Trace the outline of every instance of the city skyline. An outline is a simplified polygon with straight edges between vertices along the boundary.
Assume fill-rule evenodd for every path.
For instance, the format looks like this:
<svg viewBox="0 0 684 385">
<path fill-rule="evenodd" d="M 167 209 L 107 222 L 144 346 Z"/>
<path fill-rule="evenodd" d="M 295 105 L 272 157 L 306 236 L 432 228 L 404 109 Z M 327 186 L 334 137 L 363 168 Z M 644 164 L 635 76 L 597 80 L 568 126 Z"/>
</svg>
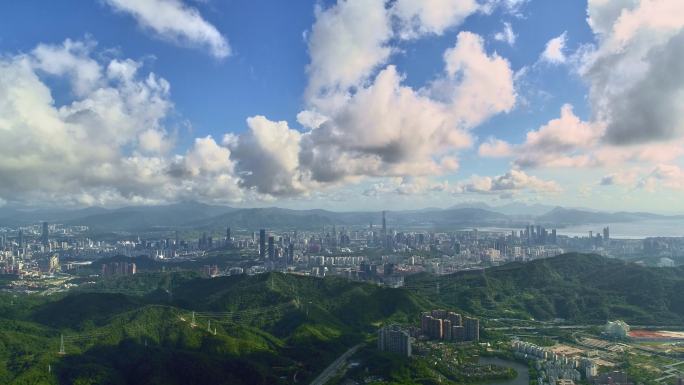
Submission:
<svg viewBox="0 0 684 385">
<path fill-rule="evenodd" d="M 684 67 L 684 3 L 677 0 L 603 0 L 546 2 L 538 0 L 337 0 L 263 3 L 175 0 L 67 2 L 55 4 L 35 1 L 1 3 L 0 49 L 0 207 L 116 207 L 193 201 L 242 207 L 324 208 L 339 211 L 447 207 L 463 202 L 485 202 L 494 206 L 515 202 L 618 211 L 684 212 L 684 202 L 677 198 L 684 188 Z"/>
</svg>

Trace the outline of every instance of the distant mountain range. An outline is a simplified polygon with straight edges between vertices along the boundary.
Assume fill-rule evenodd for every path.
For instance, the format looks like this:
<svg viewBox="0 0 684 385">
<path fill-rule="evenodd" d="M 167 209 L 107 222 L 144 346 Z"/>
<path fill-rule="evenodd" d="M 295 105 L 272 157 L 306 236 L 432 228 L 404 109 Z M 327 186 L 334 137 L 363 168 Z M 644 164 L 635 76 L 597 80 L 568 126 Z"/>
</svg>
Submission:
<svg viewBox="0 0 684 385">
<path fill-rule="evenodd" d="M 633 212 L 618 212 L 612 213 L 600 212 L 596 212 L 574 209 L 568 209 L 560 207 L 556 207 L 550 211 L 537 217 L 536 221 L 540 223 L 555 224 L 577 224 L 608 223 L 631 222 L 637 221 L 660 219 L 682 219 L 682 216 L 667 216 L 649 213 Z"/>
<path fill-rule="evenodd" d="M 255 229 L 264 227 L 279 228 L 319 229 L 325 226 L 381 225 L 381 212 L 337 212 L 319 209 L 297 210 L 273 207 L 263 208 L 238 208 L 192 202 L 182 202 L 177 204 L 154 206 L 134 206 L 111 209 L 96 207 L 81 209 L 51 209 L 39 210 L 0 208 L 0 226 L 10 226 L 25 225 L 44 221 L 87 226 L 96 231 L 130 231 L 174 229 L 183 228 L 212 229 L 228 226 L 239 228 Z M 613 213 L 548 206 L 537 204 L 512 203 L 501 206 L 490 206 L 481 202 L 459 204 L 445 209 L 431 208 L 419 210 L 387 211 L 387 220 L 390 227 L 403 227 L 443 229 L 478 226 L 522 226 L 531 223 L 553 226 L 626 222 L 653 220 L 683 219 L 684 216 L 672 216 L 635 212 L 619 212 Z"/>
<path fill-rule="evenodd" d="M 477 208 L 492 211 L 511 216 L 521 216 L 532 217 L 544 214 L 548 212 L 554 208 L 554 206 L 539 204 L 528 204 L 520 202 L 513 202 L 499 206 L 491 206 L 483 202 L 473 202 L 469 203 L 461 203 L 450 207 L 453 208 Z"/>
</svg>

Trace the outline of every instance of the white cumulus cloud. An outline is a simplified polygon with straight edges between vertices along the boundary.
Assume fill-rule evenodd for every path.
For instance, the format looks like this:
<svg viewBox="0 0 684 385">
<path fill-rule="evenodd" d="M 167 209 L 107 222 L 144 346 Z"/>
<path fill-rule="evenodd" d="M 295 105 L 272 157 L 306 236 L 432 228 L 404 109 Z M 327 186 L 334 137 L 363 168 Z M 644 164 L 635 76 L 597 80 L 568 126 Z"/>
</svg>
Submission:
<svg viewBox="0 0 684 385">
<path fill-rule="evenodd" d="M 503 30 L 500 31 L 494 34 L 494 39 L 501 42 L 504 42 L 511 46 L 515 45 L 517 37 L 510 23 L 508 22 L 503 22 Z"/>
<path fill-rule="evenodd" d="M 502 175 L 493 177 L 485 176 L 473 176 L 467 182 L 462 182 L 458 185 L 457 192 L 474 193 L 485 193 L 506 194 L 526 191 L 537 193 L 557 193 L 563 191 L 556 182 L 544 180 L 528 174 L 521 170 L 512 169 Z"/>
<path fill-rule="evenodd" d="M 583 57 L 579 73 L 588 81 L 590 89 L 589 96 L 595 118 L 605 123 L 607 127 L 605 141 L 613 144 L 626 146 L 651 142 L 661 142 L 681 138 L 684 134 L 684 65 L 684 8 L 684 2 L 677 0 L 643 0 L 639 1 L 613 0 L 590 0 L 589 5 L 589 21 L 598 39 L 598 44 Z"/>
<path fill-rule="evenodd" d="M 554 64 L 564 63 L 566 59 L 565 49 L 567 32 L 563 32 L 562 34 L 548 41 L 543 52 L 541 56 L 542 61 Z"/>
<path fill-rule="evenodd" d="M 130 59 L 97 59 L 95 42 L 67 41 L 57 45 L 40 45 L 29 54 L 7 55 L 0 58 L 0 151 L 4 160 L 0 163 L 0 199 L 16 203 L 52 203 L 82 205 L 109 205 L 166 202 L 181 199 L 191 199 L 228 201 L 241 199 L 243 194 L 235 177 L 227 148 L 219 147 L 210 137 L 200 140 L 185 154 L 168 154 L 173 145 L 164 123 L 173 110 L 169 82 L 153 73 L 142 74 L 142 64 Z M 72 85 L 74 98 L 58 106 L 44 77 L 57 77 Z"/>
<path fill-rule="evenodd" d="M 397 0 L 392 7 L 393 15 L 399 19 L 400 25 L 398 33 L 400 37 L 405 39 L 418 37 L 422 35 L 431 34 L 440 35 L 448 28 L 458 25 L 468 16 L 479 10 L 480 6 L 475 0 L 423 0 L 419 1 L 411 0 Z"/>
<path fill-rule="evenodd" d="M 215 58 L 224 58 L 231 54 L 231 50 L 227 40 L 214 25 L 205 20 L 196 8 L 186 5 L 180 0 L 103 0 L 115 10 L 132 15 L 142 27 L 151 31 L 159 37 L 185 45 L 207 48 Z"/>
<path fill-rule="evenodd" d="M 343 91 L 366 80 L 372 71 L 387 60 L 391 52 L 387 42 L 393 35 L 390 18 L 385 8 L 385 0 L 340 0 L 334 5 L 326 9 L 318 7 L 316 11 L 316 20 L 311 31 L 308 46 L 311 61 L 307 69 L 309 76 L 307 94 L 310 100 L 322 95 Z"/>
</svg>

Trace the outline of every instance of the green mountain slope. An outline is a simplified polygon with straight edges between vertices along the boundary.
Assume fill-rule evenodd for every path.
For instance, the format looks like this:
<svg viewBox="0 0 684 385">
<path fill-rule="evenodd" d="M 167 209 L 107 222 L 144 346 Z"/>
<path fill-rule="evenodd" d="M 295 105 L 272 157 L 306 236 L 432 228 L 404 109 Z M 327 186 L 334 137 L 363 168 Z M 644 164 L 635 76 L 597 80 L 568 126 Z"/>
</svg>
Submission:
<svg viewBox="0 0 684 385">
<path fill-rule="evenodd" d="M 97 384 L 267 384 L 291 383 L 296 375 L 299 381 L 310 379 L 344 350 L 363 339 L 381 323 L 391 319 L 405 320 L 413 319 L 430 304 L 410 293 L 332 278 L 322 279 L 292 275 L 269 274 L 202 279 L 181 273 L 153 273 L 102 281 L 89 292 L 85 289 L 52 298 L 33 299 L 24 296 L 21 303 L 0 301 L 2 307 L 24 309 L 0 314 L 0 323 L 7 332 L 0 339 L 0 356 L 7 363 L 0 366 L 0 383 Z M 66 355 L 58 355 L 60 335 L 64 335 Z"/>
<path fill-rule="evenodd" d="M 515 263 L 483 270 L 458 273 L 436 279 L 426 275 L 411 277 L 407 282 L 407 286 L 419 294 L 437 299 L 444 304 L 454 306 L 471 313 L 496 317 L 531 317 L 542 319 L 562 318 L 575 321 L 598 322 L 619 317 L 636 324 L 668 324 L 679 323 L 684 320 L 684 299 L 681 294 L 684 289 L 684 270 L 680 268 L 673 269 L 651 268 L 593 255 L 571 253 L 548 259 L 540 260 L 524 264 Z M 440 287 L 437 293 L 437 281 Z"/>
<path fill-rule="evenodd" d="M 439 307 L 450 307 L 484 318 L 520 318 L 551 319 L 559 317 L 576 322 L 600 323 L 608 319 L 621 318 L 632 324 L 671 324 L 684 322 L 684 269 L 649 268 L 593 255 L 567 254 L 559 257 L 522 264 L 518 263 L 439 277 L 424 275 L 410 276 L 404 289 L 392 289 L 329 277 L 324 279 L 280 273 L 202 279 L 190 273 L 145 273 L 105 280 L 69 293 L 49 297 L 0 295 L 0 384 L 269 384 L 306 383 L 347 348 L 365 339 L 382 324 L 392 322 L 416 322 L 421 310 Z M 64 335 L 66 355 L 58 355 L 60 335 Z"/>
</svg>

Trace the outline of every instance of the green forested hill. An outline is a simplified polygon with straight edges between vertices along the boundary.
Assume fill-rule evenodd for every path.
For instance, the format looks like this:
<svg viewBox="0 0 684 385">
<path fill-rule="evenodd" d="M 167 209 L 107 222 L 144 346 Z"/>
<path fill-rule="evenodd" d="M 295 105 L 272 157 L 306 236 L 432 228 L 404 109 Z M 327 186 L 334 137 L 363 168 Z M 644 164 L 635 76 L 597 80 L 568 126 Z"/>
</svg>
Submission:
<svg viewBox="0 0 684 385">
<path fill-rule="evenodd" d="M 276 273 L 202 279 L 189 272 L 146 273 L 103 280 L 67 293 L 48 297 L 0 295 L 0 384 L 281 384 L 308 381 L 343 351 L 365 338 L 382 323 L 416 321 L 421 311 L 439 306 L 455 309 L 484 318 L 522 318 L 551 319 L 559 317 L 576 322 L 602 323 L 607 319 L 621 318 L 632 324 L 679 324 L 684 320 L 684 271 L 680 268 L 669 269 L 649 268 L 592 255 L 568 254 L 559 257 L 522 264 L 518 263 L 438 277 L 425 275 L 408 277 L 406 289 L 392 289 L 330 277 L 325 279 Z M 60 336 L 64 334 L 66 355 L 58 355 Z"/>
<path fill-rule="evenodd" d="M 202 279 L 186 274 L 166 274 L 154 273 L 104 281 L 92 288 L 93 292 L 79 291 L 53 298 L 21 297 L 2 297 L 0 307 L 7 311 L 0 314 L 0 383 L 37 384 L 264 384 L 291 383 L 295 375 L 300 382 L 309 379 L 342 352 L 375 330 L 378 324 L 393 319 L 404 321 L 415 318 L 428 304 L 411 293 L 332 278 L 322 279 L 291 275 L 269 274 Z M 62 333 L 65 337 L 66 356 L 57 355 Z M 194 311 L 195 327 L 191 325 Z"/>
<path fill-rule="evenodd" d="M 425 275 L 414 276 L 407 280 L 407 286 L 420 295 L 474 314 L 496 317 L 531 317 L 544 320 L 560 318 L 581 322 L 603 322 L 609 319 L 620 318 L 634 324 L 680 324 L 684 318 L 684 268 L 651 268 L 593 255 L 570 253 L 553 258 L 524 263 L 514 263 L 483 270 L 463 272 L 437 278 Z"/>
</svg>

